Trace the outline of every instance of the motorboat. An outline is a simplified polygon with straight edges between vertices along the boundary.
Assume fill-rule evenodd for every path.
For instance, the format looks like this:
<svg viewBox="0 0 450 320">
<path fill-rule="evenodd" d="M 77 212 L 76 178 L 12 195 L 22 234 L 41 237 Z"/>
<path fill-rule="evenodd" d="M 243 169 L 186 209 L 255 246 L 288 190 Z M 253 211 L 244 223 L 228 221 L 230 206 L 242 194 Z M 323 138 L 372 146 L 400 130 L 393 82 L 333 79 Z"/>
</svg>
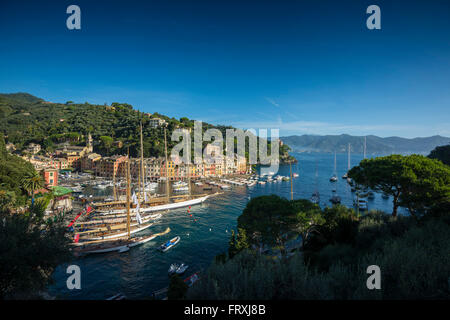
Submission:
<svg viewBox="0 0 450 320">
<path fill-rule="evenodd" d="M 338 195 L 334 195 L 330 198 L 330 202 L 334 203 L 332 204 L 337 204 L 341 203 L 341 197 L 337 196 Z"/>
<path fill-rule="evenodd" d="M 178 236 L 174 238 L 161 245 L 159 248 L 160 251 L 165 252 L 174 246 L 180 241 L 180 237 Z"/>
<path fill-rule="evenodd" d="M 319 204 L 320 200 L 320 196 L 319 191 L 315 191 L 312 195 L 310 200 L 312 200 L 310 201 L 316 204 Z"/>
<path fill-rule="evenodd" d="M 359 199 L 357 203 L 356 200 L 354 204 L 360 211 L 364 211 L 368 209 L 367 202 L 367 201 L 363 199 Z"/>
</svg>

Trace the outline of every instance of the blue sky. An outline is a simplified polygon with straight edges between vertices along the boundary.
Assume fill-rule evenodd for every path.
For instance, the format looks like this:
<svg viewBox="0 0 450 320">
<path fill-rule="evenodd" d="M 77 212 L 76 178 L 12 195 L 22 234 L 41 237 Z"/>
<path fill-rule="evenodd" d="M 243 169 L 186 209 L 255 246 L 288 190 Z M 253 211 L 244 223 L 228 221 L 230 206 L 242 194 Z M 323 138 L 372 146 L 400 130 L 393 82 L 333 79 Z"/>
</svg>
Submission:
<svg viewBox="0 0 450 320">
<path fill-rule="evenodd" d="M 373 1 L 357 0 L 335 1 L 135 1 L 97 1 L 19 1 L 1 1 L 0 11 L 0 92 L 27 92 L 53 102 L 68 101 L 98 103 L 126 102 L 145 112 L 157 112 L 178 118 L 184 116 L 217 124 L 227 124 L 245 128 L 280 128 L 280 135 L 303 134 L 342 134 L 415 137 L 439 134 L 450 137 L 450 1 Z M 67 30 L 66 25 L 66 7 L 75 3 L 81 7 L 81 30 Z M 381 7 L 381 30 L 367 30 L 365 9 L 373 3 Z"/>
</svg>

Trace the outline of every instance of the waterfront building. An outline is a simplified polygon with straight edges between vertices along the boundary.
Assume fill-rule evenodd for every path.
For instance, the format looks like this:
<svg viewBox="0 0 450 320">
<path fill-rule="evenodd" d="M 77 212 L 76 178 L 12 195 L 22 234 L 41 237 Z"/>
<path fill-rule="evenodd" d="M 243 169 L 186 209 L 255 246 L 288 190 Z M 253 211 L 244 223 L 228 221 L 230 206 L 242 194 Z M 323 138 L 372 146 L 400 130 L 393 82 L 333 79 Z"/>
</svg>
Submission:
<svg viewBox="0 0 450 320">
<path fill-rule="evenodd" d="M 111 178 L 115 175 L 118 176 L 120 171 L 121 172 L 125 172 L 123 164 L 124 164 L 127 159 L 127 156 L 115 155 L 116 156 L 106 157 L 102 158 L 97 161 L 96 162 L 95 169 L 96 175 Z"/>
<path fill-rule="evenodd" d="M 53 191 L 54 198 L 50 201 L 48 208 L 47 206 L 47 210 L 50 209 L 55 213 L 60 213 L 64 211 L 67 212 L 72 210 L 73 209 L 72 202 L 72 190 L 69 188 L 58 186 L 54 186 L 49 188 Z"/>
<path fill-rule="evenodd" d="M 97 162 L 102 159 L 101 155 L 100 155 L 96 153 L 90 153 L 81 158 L 80 163 L 80 169 L 84 171 L 85 170 L 95 171 L 96 165 Z"/>
</svg>

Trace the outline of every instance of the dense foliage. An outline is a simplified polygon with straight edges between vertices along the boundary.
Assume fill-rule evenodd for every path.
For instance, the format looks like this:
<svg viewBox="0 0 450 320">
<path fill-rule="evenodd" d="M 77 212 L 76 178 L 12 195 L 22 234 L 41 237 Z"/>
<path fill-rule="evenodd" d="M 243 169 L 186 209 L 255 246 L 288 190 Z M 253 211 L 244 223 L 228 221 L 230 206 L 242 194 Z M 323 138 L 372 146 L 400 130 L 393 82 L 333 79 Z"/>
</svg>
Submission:
<svg viewBox="0 0 450 320">
<path fill-rule="evenodd" d="M 258 251 L 246 249 L 225 260 L 213 262 L 205 276 L 187 292 L 187 299 L 344 299 L 450 299 L 450 291 L 448 280 L 450 273 L 450 220 L 443 218 L 424 219 L 419 222 L 411 217 L 394 217 L 378 212 L 372 212 L 364 217 L 356 218 L 352 210 L 340 207 L 324 210 L 323 215 L 325 220 L 304 251 L 295 251 L 288 257 L 259 254 Z M 367 290 L 366 283 L 368 278 L 367 269 L 369 265 L 378 265 L 381 270 L 381 290 Z"/>
<path fill-rule="evenodd" d="M 436 159 L 439 160 L 445 164 L 450 166 L 450 143 L 449 145 L 441 146 L 439 146 L 432 150 L 428 157 L 432 159 Z"/>
<path fill-rule="evenodd" d="M 169 151 L 179 142 L 171 142 L 172 131 L 178 128 L 194 129 L 194 121 L 184 117 L 179 119 L 171 118 L 161 114 L 154 113 L 150 116 L 135 109 L 129 104 L 116 102 L 109 105 L 78 104 L 69 101 L 64 104 L 60 103 L 51 103 L 24 93 L 25 94 L 0 94 L 0 128 L 7 137 L 7 141 L 15 144 L 18 149 L 22 150 L 30 143 L 39 143 L 44 147 L 44 151 L 52 151 L 57 143 L 69 141 L 73 145 L 85 145 L 87 133 L 91 133 L 94 140 L 94 151 L 103 155 L 126 154 L 128 147 L 132 157 L 139 155 L 139 137 L 140 123 L 143 123 L 143 141 L 144 157 L 164 156 L 164 132 L 162 128 L 152 128 L 149 124 L 151 118 L 159 118 L 167 121 L 167 138 Z M 233 127 L 220 125 L 215 126 L 203 122 L 203 131 L 214 128 L 222 132 L 225 151 L 225 130 Z M 288 154 L 289 146 L 281 146 L 280 151 L 281 160 L 292 160 Z M 204 141 L 203 148 L 208 143 Z M 269 140 L 267 149 L 270 150 Z M 245 143 L 248 147 L 248 139 Z"/>
<path fill-rule="evenodd" d="M 3 135 L 0 135 L 0 298 L 25 298 L 36 297 L 37 291 L 43 289 L 51 280 L 51 274 L 56 266 L 70 258 L 69 244 L 70 239 L 66 237 L 66 228 L 57 222 L 44 222 L 44 213 L 52 197 L 51 193 L 37 199 L 32 206 L 26 206 L 29 201 L 29 193 L 34 198 L 34 191 L 42 187 L 42 178 L 34 169 L 32 165 L 19 157 L 6 153 Z M 20 206 L 23 210 L 16 210 Z"/>
<path fill-rule="evenodd" d="M 48 199 L 40 198 L 33 207 L 20 214 L 11 214 L 0 207 L 0 299 L 9 299 L 38 298 L 37 293 L 52 282 L 51 275 L 57 266 L 71 258 L 69 247 L 71 240 L 66 234 L 67 229 L 58 222 L 44 222 L 44 211 L 48 203 Z"/>
<path fill-rule="evenodd" d="M 23 183 L 23 178 L 29 175 L 35 175 L 36 172 L 33 166 L 28 162 L 17 156 L 9 154 L 6 150 L 3 135 L 0 134 L 0 207 L 4 206 L 10 208 L 23 205 L 27 202 L 28 194 L 28 190 L 25 189 Z"/>
<path fill-rule="evenodd" d="M 396 216 L 398 206 L 407 207 L 412 215 L 418 215 L 426 213 L 434 206 L 442 206 L 446 203 L 450 202 L 450 168 L 439 161 L 418 155 L 403 156 L 399 155 L 390 155 L 390 156 L 365 159 L 357 166 L 353 167 L 348 174 L 356 183 L 370 188 L 376 191 L 380 191 L 393 197 L 393 210 L 392 215 Z"/>
<path fill-rule="evenodd" d="M 179 275 L 175 274 L 171 276 L 167 294 L 168 300 L 180 300 L 185 298 L 188 289 L 188 285 L 181 279 Z"/>
</svg>

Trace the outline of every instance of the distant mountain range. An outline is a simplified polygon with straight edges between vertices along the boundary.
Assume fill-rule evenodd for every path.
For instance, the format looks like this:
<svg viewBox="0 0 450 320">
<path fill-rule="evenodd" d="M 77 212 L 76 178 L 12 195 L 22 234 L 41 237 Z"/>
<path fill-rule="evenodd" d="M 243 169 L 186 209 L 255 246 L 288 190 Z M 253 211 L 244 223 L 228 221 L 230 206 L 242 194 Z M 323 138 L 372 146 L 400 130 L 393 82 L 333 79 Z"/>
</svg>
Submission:
<svg viewBox="0 0 450 320">
<path fill-rule="evenodd" d="M 435 147 L 450 144 L 450 138 L 437 135 L 429 137 L 412 138 L 412 139 L 397 137 L 388 137 L 384 138 L 372 135 L 366 136 L 366 150 L 367 154 L 389 154 L 393 153 L 406 154 L 415 153 L 428 155 Z M 345 133 L 340 135 L 323 135 L 325 136 L 313 135 L 289 136 L 279 138 L 295 152 L 347 152 L 347 147 L 350 142 L 351 146 L 351 152 L 356 153 L 363 153 L 364 143 L 364 136 L 352 136 Z"/>
</svg>

